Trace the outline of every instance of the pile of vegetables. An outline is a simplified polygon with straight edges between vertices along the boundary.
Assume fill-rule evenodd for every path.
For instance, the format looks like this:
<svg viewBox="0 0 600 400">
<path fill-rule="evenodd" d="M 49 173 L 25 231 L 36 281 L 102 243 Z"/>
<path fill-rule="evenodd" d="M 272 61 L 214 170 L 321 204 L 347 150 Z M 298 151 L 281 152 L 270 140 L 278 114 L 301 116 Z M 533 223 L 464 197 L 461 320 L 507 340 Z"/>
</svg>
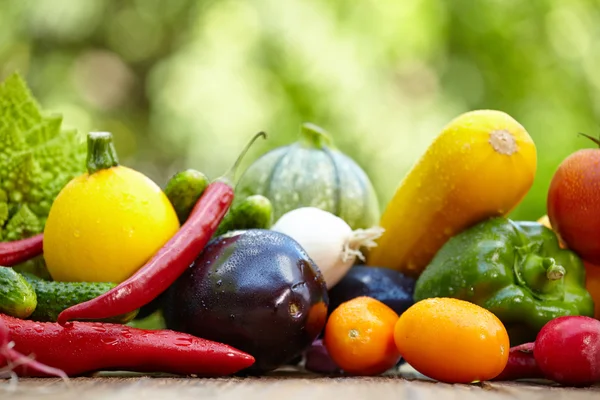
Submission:
<svg viewBox="0 0 600 400">
<path fill-rule="evenodd" d="M 326 375 L 378 375 L 407 364 L 429 378 L 446 383 L 469 383 L 487 380 L 545 379 L 562 385 L 585 386 L 600 382 L 600 269 L 599 220 L 600 149 L 583 150 L 568 157 L 555 172 L 548 195 L 548 214 L 537 221 L 514 221 L 509 215 L 531 188 L 537 169 L 536 146 L 524 127 L 504 112 L 492 110 L 468 111 L 448 123 L 401 182 L 383 211 L 366 171 L 334 145 L 332 135 L 312 123 L 303 124 L 297 141 L 263 153 L 234 181 L 241 160 L 264 132 L 253 135 L 224 176 L 214 179 L 195 169 L 182 169 L 160 186 L 142 173 L 121 164 L 110 132 L 91 132 L 81 141 L 75 132 L 60 130 L 60 117 L 44 116 L 21 78 L 15 74 L 0 86 L 0 103 L 6 114 L 0 127 L 0 375 L 77 377 L 108 369 L 201 376 L 262 375 L 287 365 Z M 43 268 L 41 274 L 26 267 L 32 263 Z"/>
</svg>

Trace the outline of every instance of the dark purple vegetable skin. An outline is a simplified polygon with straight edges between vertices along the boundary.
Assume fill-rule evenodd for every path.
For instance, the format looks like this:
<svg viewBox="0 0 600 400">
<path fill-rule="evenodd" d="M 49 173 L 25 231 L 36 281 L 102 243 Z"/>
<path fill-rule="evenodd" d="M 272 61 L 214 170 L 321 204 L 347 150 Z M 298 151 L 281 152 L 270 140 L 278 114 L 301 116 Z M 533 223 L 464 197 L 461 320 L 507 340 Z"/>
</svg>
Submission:
<svg viewBox="0 0 600 400">
<path fill-rule="evenodd" d="M 317 339 L 305 352 L 305 369 L 312 372 L 323 374 L 342 374 L 342 371 L 331 358 L 321 339 Z"/>
<path fill-rule="evenodd" d="M 382 302 L 391 308 L 399 315 L 414 304 L 413 295 L 416 280 L 406 276 L 400 272 L 387 268 L 361 265 L 357 265 L 352 267 L 344 277 L 334 287 L 329 290 L 329 314 L 342 303 L 360 296 L 368 296 L 376 299 Z"/>
<path fill-rule="evenodd" d="M 255 364 L 244 372 L 248 374 L 258 374 L 274 370 L 301 354 L 323 330 L 327 318 L 328 296 L 325 282 L 319 270 L 299 244 L 287 235 L 269 230 L 254 229 L 225 234 L 210 241 L 196 260 L 167 291 L 164 301 L 163 312 L 167 328 L 227 344 L 253 355 L 256 360 Z"/>
<path fill-rule="evenodd" d="M 323 343 L 322 339 L 317 339 L 312 344 L 304 353 L 305 369 L 312 372 L 327 375 L 343 375 L 344 371 L 332 360 L 326 348 Z M 400 359 L 396 366 L 397 368 L 404 363 L 404 359 Z"/>
</svg>

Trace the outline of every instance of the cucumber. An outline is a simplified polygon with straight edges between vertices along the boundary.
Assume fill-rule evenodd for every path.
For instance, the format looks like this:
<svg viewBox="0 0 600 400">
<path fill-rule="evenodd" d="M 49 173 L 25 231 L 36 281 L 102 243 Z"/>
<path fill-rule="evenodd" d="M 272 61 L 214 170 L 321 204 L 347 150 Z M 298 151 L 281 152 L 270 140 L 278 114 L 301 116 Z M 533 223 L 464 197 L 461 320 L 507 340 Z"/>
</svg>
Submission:
<svg viewBox="0 0 600 400">
<path fill-rule="evenodd" d="M 214 236 L 218 236 L 229 231 L 235 230 L 252 229 L 269 229 L 273 222 L 273 208 L 269 199 L 261 195 L 253 195 L 241 200 L 231 207 L 221 222 Z M 205 175 L 198 171 L 192 169 L 188 169 L 177 173 L 169 179 L 164 192 L 175 209 L 181 224 L 185 222 L 194 206 L 210 182 Z"/>
<path fill-rule="evenodd" d="M 174 208 L 180 222 L 182 224 L 186 221 L 194 206 L 206 188 L 210 183 L 208 179 L 203 173 L 193 169 L 188 169 L 179 172 L 172 176 L 167 183 L 164 191 L 168 198 Z"/>
<path fill-rule="evenodd" d="M 266 229 L 270 228 L 273 222 L 273 209 L 272 204 L 266 196 L 258 195 L 253 195 L 247 197 L 232 207 L 230 209 L 221 222 L 214 235 L 219 236 L 227 232 L 236 230 L 257 229 Z"/>
<path fill-rule="evenodd" d="M 63 310 L 72 306 L 92 299 L 106 292 L 117 285 L 113 283 L 93 282 L 61 282 L 44 280 L 30 274 L 23 274 L 24 278 L 29 282 L 35 291 L 37 298 L 37 306 L 29 318 L 30 319 L 41 322 L 56 322 L 58 316 Z M 133 312 L 106 319 L 102 319 L 102 322 L 125 323 L 130 321 L 137 315 L 138 309 Z"/>
<path fill-rule="evenodd" d="M 24 319 L 30 316 L 36 308 L 37 304 L 37 297 L 33 287 L 23 276 L 11 268 L 0 266 L 0 313 L 14 317 Z"/>
</svg>

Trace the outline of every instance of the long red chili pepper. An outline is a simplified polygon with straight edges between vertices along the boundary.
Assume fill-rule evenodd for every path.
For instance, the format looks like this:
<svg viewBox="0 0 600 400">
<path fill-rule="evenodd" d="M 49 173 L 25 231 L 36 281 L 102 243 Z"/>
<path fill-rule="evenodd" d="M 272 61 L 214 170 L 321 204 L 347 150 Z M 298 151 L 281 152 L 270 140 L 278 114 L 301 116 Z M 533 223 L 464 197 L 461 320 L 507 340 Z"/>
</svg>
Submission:
<svg viewBox="0 0 600 400">
<path fill-rule="evenodd" d="M 167 289 L 185 270 L 195 259 L 211 238 L 232 202 L 234 195 L 234 190 L 231 184 L 225 179 L 220 179 L 210 184 L 196 203 L 189 217 L 179 230 L 147 263 L 128 279 L 98 297 L 63 310 L 57 318 L 59 324 L 64 325 L 67 321 L 75 319 L 102 319 L 124 314 L 135 310 L 147 304 Z M 242 158 L 254 141 L 260 136 L 266 137 L 265 132 L 260 132 L 248 143 L 227 175 L 234 173 Z"/>
<path fill-rule="evenodd" d="M 530 342 L 517 346 L 512 347 L 509 352 L 509 356 L 507 364 L 501 374 L 493 379 L 495 381 L 506 381 L 520 379 L 528 379 L 545 378 L 542 372 L 539 368 L 536 362 L 533 354 L 534 348 L 534 343 Z"/>
<path fill-rule="evenodd" d="M 34 236 L 16 241 L 6 242 L 0 242 L 0 266 L 10 267 L 19 264 L 42 254 L 43 252 L 43 234 L 39 234 Z"/>
<path fill-rule="evenodd" d="M 148 330 L 133 328 L 118 324 L 91 322 L 73 322 L 72 326 L 64 327 L 56 323 L 40 323 L 29 320 L 23 320 L 0 314 L 0 321 L 4 321 L 9 329 L 10 336 L 14 344 L 14 349 L 22 354 L 31 355 L 37 362 L 50 365 L 55 369 L 63 371 L 70 377 L 98 371 L 120 370 L 136 372 L 159 372 L 208 377 L 228 376 L 251 366 L 255 361 L 252 356 L 228 345 L 169 330 Z M 47 376 L 47 372 L 22 365 L 13 369 L 17 374 L 23 376 Z"/>
<path fill-rule="evenodd" d="M 13 348 L 8 327 L 3 319 L 0 319 L 0 378 L 4 375 L 3 371 L 10 372 L 16 367 L 26 368 L 45 376 L 55 376 L 63 378 L 68 378 L 64 371 L 51 367 L 25 356 Z"/>
</svg>

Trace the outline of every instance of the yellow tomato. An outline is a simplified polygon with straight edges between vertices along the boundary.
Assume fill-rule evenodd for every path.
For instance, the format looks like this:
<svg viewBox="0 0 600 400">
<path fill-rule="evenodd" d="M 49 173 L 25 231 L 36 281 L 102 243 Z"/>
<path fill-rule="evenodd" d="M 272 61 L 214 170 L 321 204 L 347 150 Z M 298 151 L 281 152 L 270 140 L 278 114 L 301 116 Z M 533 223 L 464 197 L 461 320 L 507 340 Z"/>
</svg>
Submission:
<svg viewBox="0 0 600 400">
<path fill-rule="evenodd" d="M 120 165 L 116 165 L 79 176 L 67 184 L 59 194 L 52 205 L 44 231 L 44 257 L 50 274 L 55 281 L 121 282 L 129 277 L 148 261 L 177 231 L 180 225 L 174 209 L 163 191 L 149 178 L 137 171 Z"/>
<path fill-rule="evenodd" d="M 431 298 L 417 302 L 402 314 L 396 323 L 394 330 L 395 342 L 402 356 L 411 366 L 424 375 L 437 380 L 449 383 L 468 383 L 493 379 L 503 371 L 508 361 L 510 347 L 508 334 L 502 322 L 490 311 L 467 301 L 451 298 Z"/>
</svg>

